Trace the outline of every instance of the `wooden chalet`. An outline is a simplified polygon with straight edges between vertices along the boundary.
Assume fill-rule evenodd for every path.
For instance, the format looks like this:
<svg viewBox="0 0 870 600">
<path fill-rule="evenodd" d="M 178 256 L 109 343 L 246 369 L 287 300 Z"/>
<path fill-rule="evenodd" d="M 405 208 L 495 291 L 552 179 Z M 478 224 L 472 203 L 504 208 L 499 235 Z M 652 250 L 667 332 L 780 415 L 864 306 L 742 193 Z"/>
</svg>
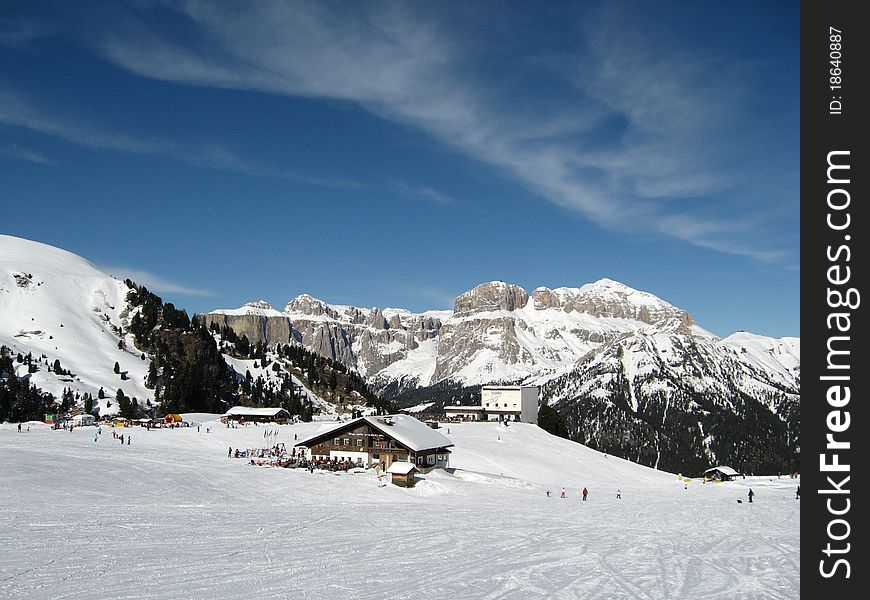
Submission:
<svg viewBox="0 0 870 600">
<path fill-rule="evenodd" d="M 734 469 L 728 466 L 719 466 L 708 469 L 704 472 L 704 476 L 707 480 L 718 481 L 729 481 L 738 477 L 740 473 Z"/>
<path fill-rule="evenodd" d="M 363 417 L 337 425 L 297 443 L 296 447 L 308 448 L 311 459 L 345 461 L 367 466 L 378 465 L 387 470 L 395 462 L 408 462 L 424 473 L 436 467 L 447 468 L 449 461 L 449 447 L 454 446 L 450 439 L 413 417 L 399 414 L 378 417 L 374 416 Z"/>
<path fill-rule="evenodd" d="M 275 407 L 257 408 L 241 406 L 234 406 L 221 416 L 221 422 L 225 423 L 229 421 L 262 422 L 285 424 L 291 421 L 292 417 L 287 410 L 279 407 Z"/>
</svg>

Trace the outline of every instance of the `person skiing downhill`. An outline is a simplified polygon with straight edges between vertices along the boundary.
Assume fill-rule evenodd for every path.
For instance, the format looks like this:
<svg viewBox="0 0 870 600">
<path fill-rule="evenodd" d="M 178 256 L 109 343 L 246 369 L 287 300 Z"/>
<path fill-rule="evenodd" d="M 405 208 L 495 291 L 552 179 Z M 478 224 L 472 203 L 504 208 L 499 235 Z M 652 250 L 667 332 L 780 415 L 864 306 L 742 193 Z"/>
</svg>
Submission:
<svg viewBox="0 0 870 600">
<path fill-rule="evenodd" d="M 562 488 L 561 489 L 560 498 L 566 498 L 566 491 L 564 487 Z"/>
<path fill-rule="evenodd" d="M 618 489 L 616 494 L 616 498 L 619 499 L 621 499 L 621 490 Z"/>
<path fill-rule="evenodd" d="M 750 487 L 748 494 L 748 502 L 752 504 L 753 500 L 754 493 Z"/>
<path fill-rule="evenodd" d="M 583 501 L 586 501 L 589 493 L 588 489 L 585 486 L 582 492 L 583 497 Z"/>
</svg>

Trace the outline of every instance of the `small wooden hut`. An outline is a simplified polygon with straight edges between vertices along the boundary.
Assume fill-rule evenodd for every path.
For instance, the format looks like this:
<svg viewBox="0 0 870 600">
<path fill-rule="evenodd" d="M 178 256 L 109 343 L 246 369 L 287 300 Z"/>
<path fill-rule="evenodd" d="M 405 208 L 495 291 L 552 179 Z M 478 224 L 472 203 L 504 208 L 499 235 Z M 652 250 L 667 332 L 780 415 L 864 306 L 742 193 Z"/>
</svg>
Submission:
<svg viewBox="0 0 870 600">
<path fill-rule="evenodd" d="M 741 474 L 729 466 L 717 466 L 709 469 L 704 472 L 705 479 L 715 481 L 730 481 Z"/>
<path fill-rule="evenodd" d="M 387 472 L 391 474 L 391 482 L 397 486 L 410 488 L 415 486 L 417 469 L 415 465 L 409 462 L 400 462 L 393 462 L 388 469 Z"/>
</svg>

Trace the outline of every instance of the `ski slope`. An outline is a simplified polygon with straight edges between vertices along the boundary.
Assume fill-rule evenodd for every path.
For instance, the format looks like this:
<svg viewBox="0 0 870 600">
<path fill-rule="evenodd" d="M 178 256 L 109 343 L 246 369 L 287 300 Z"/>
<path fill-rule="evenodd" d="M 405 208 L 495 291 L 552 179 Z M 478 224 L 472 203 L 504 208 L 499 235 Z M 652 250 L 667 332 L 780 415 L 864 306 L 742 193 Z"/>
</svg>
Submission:
<svg viewBox="0 0 870 600">
<path fill-rule="evenodd" d="M 550 436 L 532 425 L 482 423 L 448 424 L 439 430 L 453 440 L 450 471 L 438 470 L 422 477 L 415 488 L 379 487 L 373 473 L 337 474 L 250 466 L 244 459 L 227 459 L 227 448 L 262 446 L 265 427 L 226 429 L 211 415 L 195 415 L 203 426 L 171 430 L 118 430 L 132 436 L 132 444 L 121 446 L 106 427 L 95 443 L 95 428 L 52 431 L 36 424 L 20 435 L 13 424 L 0 425 L 0 450 L 4 487 L 0 511 L 0 598 L 210 598 L 585 598 L 799 598 L 799 501 L 794 500 L 795 480 L 756 477 L 723 484 L 680 483 L 676 475 L 656 471 Z M 288 445 L 317 431 L 324 422 L 279 426 L 278 441 Z M 756 494 L 753 505 L 745 502 L 749 485 Z M 591 490 L 588 502 L 579 500 L 583 486 Z M 558 498 L 563 485 L 568 498 Z"/>
</svg>

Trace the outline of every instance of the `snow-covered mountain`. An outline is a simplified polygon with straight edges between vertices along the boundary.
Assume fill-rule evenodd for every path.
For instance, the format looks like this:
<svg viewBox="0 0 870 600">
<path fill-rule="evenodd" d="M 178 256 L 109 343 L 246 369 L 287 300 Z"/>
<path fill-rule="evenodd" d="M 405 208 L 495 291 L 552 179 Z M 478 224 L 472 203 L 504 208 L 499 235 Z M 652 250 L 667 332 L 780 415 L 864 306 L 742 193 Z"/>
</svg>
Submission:
<svg viewBox="0 0 870 600">
<path fill-rule="evenodd" d="M 793 458 L 799 444 L 800 408 L 799 366 L 794 362 L 800 344 L 794 338 L 778 342 L 752 335 L 755 345 L 738 343 L 746 333 L 721 339 L 684 333 L 637 331 L 603 345 L 581 358 L 571 370 L 558 376 L 538 379 L 547 402 L 565 416 L 572 438 L 641 463 L 668 469 L 699 469 L 710 464 L 732 464 L 752 472 L 785 472 L 794 467 Z"/>
<path fill-rule="evenodd" d="M 536 289 L 530 294 L 516 285 L 489 281 L 457 297 L 452 311 L 413 312 L 396 308 L 368 309 L 333 304 L 302 294 L 279 311 L 264 301 L 204 315 L 207 326 L 228 326 L 252 343 L 299 343 L 302 347 L 355 369 L 370 385 L 407 404 L 432 401 L 433 411 L 464 388 L 492 382 L 531 382 L 543 386 L 543 399 L 565 418 L 571 438 L 643 463 L 671 469 L 720 462 L 769 471 L 792 465 L 799 445 L 800 341 L 796 338 L 773 339 L 740 331 L 722 340 L 700 327 L 688 313 L 653 295 L 605 278 L 576 288 Z M 65 389 L 93 396 L 104 415 L 118 409 L 108 406 L 118 389 L 141 403 L 157 402 L 153 389 L 145 386 L 155 351 L 167 347 L 169 331 L 161 328 L 162 310 L 132 285 L 113 278 L 78 256 L 40 243 L 0 235 L 0 344 L 11 349 L 14 374 L 59 397 Z M 277 387 L 286 375 L 281 357 L 269 351 L 267 363 L 280 362 L 277 372 L 259 367 L 267 386 Z M 223 360 L 242 377 L 242 367 L 229 353 L 219 335 Z M 142 346 L 138 337 L 146 320 L 158 335 Z M 191 356 L 199 356 L 204 342 L 189 337 Z M 156 367 L 162 374 L 166 355 Z M 101 387 L 106 401 L 96 398 Z"/>
<path fill-rule="evenodd" d="M 59 398 L 65 388 L 81 394 L 89 393 L 105 413 L 105 402 L 114 402 L 115 392 L 120 387 L 127 396 L 138 398 L 142 403 L 153 399 L 153 392 L 144 386 L 151 359 L 137 351 L 128 328 L 133 314 L 125 299 L 129 290 L 124 283 L 106 274 L 84 259 L 66 251 L 40 243 L 0 234 L 0 344 L 9 347 L 14 355 L 31 353 L 36 370 L 28 377 L 38 388 Z M 28 365 L 15 362 L 17 376 L 28 376 Z M 59 361 L 64 374 L 53 372 L 55 360 Z M 99 388 L 104 389 L 107 400 L 98 400 Z M 113 372 L 116 361 L 119 366 L 119 373 Z"/>
<path fill-rule="evenodd" d="M 306 295 L 295 298 L 280 312 L 260 301 L 238 309 L 213 311 L 206 319 L 269 344 L 295 340 L 309 349 L 358 369 L 374 387 L 405 403 L 433 402 L 434 409 L 466 388 L 494 382 L 527 382 L 542 385 L 543 399 L 565 418 L 571 438 L 643 463 L 676 470 L 729 461 L 750 471 L 791 469 L 799 445 L 800 345 L 798 338 L 773 339 L 740 331 L 722 340 L 696 324 L 689 313 L 657 297 L 607 278 L 575 288 L 539 288 L 529 294 L 519 286 L 497 281 L 482 284 L 456 298 L 453 310 L 418 314 L 396 309 L 363 309 L 329 304 Z"/>
<path fill-rule="evenodd" d="M 291 362 L 272 353 L 265 354 L 272 368 L 266 369 L 262 361 L 231 357 L 232 345 L 222 341 L 220 349 L 207 333 L 198 339 L 189 328 L 169 326 L 165 319 L 167 312 L 180 313 L 161 304 L 156 296 L 150 298 L 131 282 L 119 280 L 103 272 L 81 257 L 56 247 L 11 236 L 0 235 L 0 346 L 6 346 L 14 374 L 0 369 L 0 377 L 29 382 L 42 392 L 52 394 L 59 403 L 65 391 L 72 392 L 70 408 L 73 413 L 83 410 L 85 393 L 92 397 L 94 409 L 102 415 L 116 414 L 120 407 L 115 396 L 120 389 L 128 399 L 136 399 L 139 409 L 146 412 L 161 403 L 156 391 L 162 388 L 165 400 L 168 388 L 163 378 L 169 368 L 183 369 L 186 363 L 192 365 L 190 373 L 175 373 L 186 387 L 177 391 L 183 402 L 194 401 L 195 388 L 207 378 L 219 378 L 221 369 L 229 369 L 229 379 L 241 381 L 251 373 L 251 386 L 275 389 L 292 387 L 299 402 L 306 402 L 322 413 L 333 413 L 337 407 L 310 390 L 294 371 Z M 157 333 L 150 348 L 143 346 L 135 333 L 148 337 L 144 323 L 151 319 Z M 169 345 L 184 349 L 171 365 Z M 244 400 L 235 393 L 235 398 L 221 398 L 215 403 L 219 409 L 225 401 Z M 271 315 L 264 307 L 250 306 L 247 310 Z M 14 407 L 7 407 L 6 416 L 17 416 Z M 151 387 L 147 387 L 149 372 L 153 373 Z M 186 316 L 175 321 L 189 323 Z M 187 382 L 188 376 L 202 381 Z M 214 348 L 209 359 L 208 344 Z"/>
<path fill-rule="evenodd" d="M 209 323 L 232 327 L 239 335 L 247 335 L 252 342 L 285 343 L 294 340 L 309 349 L 357 369 L 380 389 L 397 383 L 399 388 L 424 387 L 447 381 L 467 386 L 556 375 L 571 370 L 584 355 L 626 335 L 640 333 L 673 333 L 703 340 L 717 340 L 686 312 L 648 293 L 639 291 L 607 278 L 576 288 L 538 288 L 530 294 L 518 286 L 496 281 L 479 285 L 457 297 L 453 311 L 432 311 L 416 314 L 402 309 L 367 309 L 327 303 L 307 295 L 296 297 L 281 312 L 261 300 L 236 309 L 216 310 L 205 316 Z M 775 379 L 792 383 L 799 370 L 799 340 L 792 337 L 781 341 L 739 332 L 721 342 L 722 349 L 731 348 L 758 368 L 769 371 Z"/>
</svg>

